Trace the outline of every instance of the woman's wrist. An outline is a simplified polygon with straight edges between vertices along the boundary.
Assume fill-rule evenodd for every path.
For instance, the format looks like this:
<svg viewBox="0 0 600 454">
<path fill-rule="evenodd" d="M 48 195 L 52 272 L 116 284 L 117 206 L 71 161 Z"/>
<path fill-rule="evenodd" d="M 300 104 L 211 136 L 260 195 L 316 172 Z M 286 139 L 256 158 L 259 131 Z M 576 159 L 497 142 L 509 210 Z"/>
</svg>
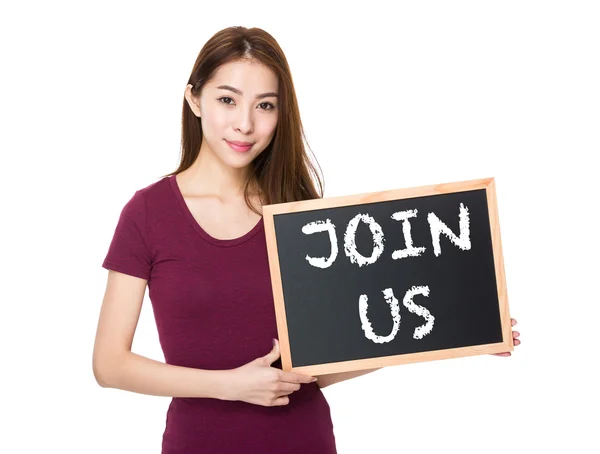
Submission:
<svg viewBox="0 0 600 454">
<path fill-rule="evenodd" d="M 216 370 L 210 371 L 212 375 L 210 379 L 211 383 L 208 387 L 211 391 L 211 397 L 221 400 L 233 400 L 231 396 L 231 370 Z"/>
</svg>

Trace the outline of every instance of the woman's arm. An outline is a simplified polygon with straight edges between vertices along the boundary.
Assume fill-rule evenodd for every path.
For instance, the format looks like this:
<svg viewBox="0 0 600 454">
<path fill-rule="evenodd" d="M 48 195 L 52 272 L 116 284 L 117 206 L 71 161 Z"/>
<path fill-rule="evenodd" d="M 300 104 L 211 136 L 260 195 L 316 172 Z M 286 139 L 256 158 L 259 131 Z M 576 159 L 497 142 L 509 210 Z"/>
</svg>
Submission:
<svg viewBox="0 0 600 454">
<path fill-rule="evenodd" d="M 131 347 L 140 312 L 147 283 L 146 280 L 110 270 L 100 314 L 93 353 L 93 373 L 100 386 L 121 389 L 144 394 L 175 397 L 200 397 L 221 398 L 225 371 L 204 370 L 170 365 L 141 356 L 131 352 Z"/>
<path fill-rule="evenodd" d="M 225 371 L 217 370 L 206 370 L 183 367 L 166 364 L 128 351 L 118 357 L 104 361 L 94 360 L 94 374 L 98 383 L 103 387 L 120 389 L 150 395 L 176 397 L 194 397 L 221 398 Z"/>
<path fill-rule="evenodd" d="M 382 368 L 376 368 L 374 369 L 369 369 L 357 371 L 346 372 L 329 374 L 317 376 L 318 380 L 317 383 L 321 389 L 322 388 L 343 381 L 370 373 Z"/>
</svg>

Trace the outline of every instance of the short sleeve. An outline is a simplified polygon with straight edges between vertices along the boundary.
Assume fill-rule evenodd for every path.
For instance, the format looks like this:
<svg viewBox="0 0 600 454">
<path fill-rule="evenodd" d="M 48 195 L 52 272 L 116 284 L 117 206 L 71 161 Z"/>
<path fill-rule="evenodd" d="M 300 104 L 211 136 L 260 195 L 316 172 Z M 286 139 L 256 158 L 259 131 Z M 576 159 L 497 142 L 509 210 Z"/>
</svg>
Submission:
<svg viewBox="0 0 600 454">
<path fill-rule="evenodd" d="M 102 265 L 104 269 L 113 270 L 144 279 L 149 280 L 151 269 L 151 262 L 146 235 L 146 204 L 142 193 L 138 190 L 125 205 L 122 210 L 111 242 L 106 256 Z"/>
</svg>

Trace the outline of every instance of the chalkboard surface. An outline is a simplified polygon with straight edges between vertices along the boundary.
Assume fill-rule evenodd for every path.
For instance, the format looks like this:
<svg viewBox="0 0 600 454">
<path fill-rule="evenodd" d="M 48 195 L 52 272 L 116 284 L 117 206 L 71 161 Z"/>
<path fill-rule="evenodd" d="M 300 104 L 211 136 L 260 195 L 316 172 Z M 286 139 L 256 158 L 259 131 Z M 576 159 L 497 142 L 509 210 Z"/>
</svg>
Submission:
<svg viewBox="0 0 600 454">
<path fill-rule="evenodd" d="M 379 367 L 404 363 L 512 350 L 512 345 L 493 178 L 449 184 L 273 205 L 263 206 L 283 369 L 319 374 Z"/>
</svg>

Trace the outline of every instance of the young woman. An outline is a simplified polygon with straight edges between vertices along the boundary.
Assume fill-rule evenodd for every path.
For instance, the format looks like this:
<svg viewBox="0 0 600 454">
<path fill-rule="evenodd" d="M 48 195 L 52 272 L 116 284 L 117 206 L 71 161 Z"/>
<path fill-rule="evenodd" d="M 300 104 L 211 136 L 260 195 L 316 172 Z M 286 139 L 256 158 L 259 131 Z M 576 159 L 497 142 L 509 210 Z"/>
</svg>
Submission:
<svg viewBox="0 0 600 454">
<path fill-rule="evenodd" d="M 182 117 L 182 155 L 179 169 L 135 193 L 123 208 L 103 266 L 109 271 L 94 348 L 93 367 L 97 382 L 102 386 L 173 398 L 167 413 L 162 445 L 162 453 L 289 453 L 337 453 L 329 406 L 320 388 L 377 369 L 315 377 L 282 371 L 262 216 L 262 205 L 322 197 L 323 183 L 306 153 L 298 106 L 288 63 L 277 42 L 266 32 L 257 28 L 231 27 L 217 33 L 202 47 L 185 90 Z M 165 364 L 130 352 L 146 286 L 151 300 Z"/>
</svg>

